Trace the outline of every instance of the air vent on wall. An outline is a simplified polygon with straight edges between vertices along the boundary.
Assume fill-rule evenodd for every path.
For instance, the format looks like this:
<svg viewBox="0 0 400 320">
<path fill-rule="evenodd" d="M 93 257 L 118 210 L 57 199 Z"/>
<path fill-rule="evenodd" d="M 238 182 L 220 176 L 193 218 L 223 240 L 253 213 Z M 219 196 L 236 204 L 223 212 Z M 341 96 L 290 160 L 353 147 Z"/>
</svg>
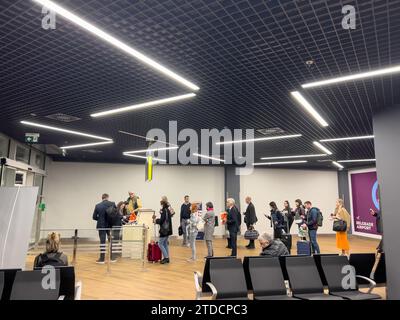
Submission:
<svg viewBox="0 0 400 320">
<path fill-rule="evenodd" d="M 81 118 L 65 114 L 61 113 L 55 113 L 55 114 L 44 116 L 47 118 L 67 123 L 76 121 L 81 120 Z"/>
<path fill-rule="evenodd" d="M 271 127 L 273 128 L 257 129 L 256 131 L 261 134 L 266 136 L 271 135 L 282 134 L 286 131 L 278 127 Z"/>
</svg>

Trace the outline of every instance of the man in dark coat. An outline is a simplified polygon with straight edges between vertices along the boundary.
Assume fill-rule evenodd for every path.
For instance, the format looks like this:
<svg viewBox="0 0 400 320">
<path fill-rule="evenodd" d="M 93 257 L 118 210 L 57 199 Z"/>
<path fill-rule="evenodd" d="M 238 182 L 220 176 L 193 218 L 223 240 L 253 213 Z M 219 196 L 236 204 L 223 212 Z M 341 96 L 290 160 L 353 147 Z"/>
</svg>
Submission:
<svg viewBox="0 0 400 320">
<path fill-rule="evenodd" d="M 228 198 L 227 201 L 227 222 L 226 220 L 228 231 L 229 231 L 231 250 L 232 248 L 231 256 L 237 256 L 237 235 L 240 230 L 241 220 L 241 215 L 239 211 L 235 205 L 235 200 L 232 198 Z"/>
<path fill-rule="evenodd" d="M 111 242 L 110 235 L 110 230 L 103 230 L 111 227 L 108 220 L 107 213 L 107 209 L 112 206 L 116 209 L 116 206 L 114 202 L 109 201 L 109 195 L 105 193 L 102 196 L 102 202 L 98 203 L 95 207 L 93 214 L 93 220 L 97 221 L 96 225 L 96 229 L 98 229 L 99 236 L 100 240 L 100 258 L 95 262 L 99 264 L 105 264 L 106 239 L 107 236 Z"/>
<path fill-rule="evenodd" d="M 184 203 L 181 205 L 180 216 L 180 225 L 182 230 L 183 240 L 182 245 L 187 247 L 188 243 L 188 229 L 189 221 L 191 213 L 191 204 L 189 200 L 189 196 L 185 195 L 184 199 Z"/>
<path fill-rule="evenodd" d="M 251 198 L 252 197 L 248 196 L 245 199 L 245 201 L 248 205 L 244 214 L 244 221 L 246 224 L 247 230 L 251 230 L 255 227 L 254 226 L 258 220 L 256 215 L 255 208 L 252 202 L 251 203 Z M 249 240 L 249 244 L 245 247 L 248 249 L 255 249 L 254 240 Z"/>
<path fill-rule="evenodd" d="M 287 248 L 283 242 L 279 239 L 273 239 L 269 234 L 265 233 L 259 237 L 259 241 L 262 248 L 262 252 L 259 254 L 263 256 L 278 257 L 286 255 L 289 255 L 289 252 Z"/>
</svg>

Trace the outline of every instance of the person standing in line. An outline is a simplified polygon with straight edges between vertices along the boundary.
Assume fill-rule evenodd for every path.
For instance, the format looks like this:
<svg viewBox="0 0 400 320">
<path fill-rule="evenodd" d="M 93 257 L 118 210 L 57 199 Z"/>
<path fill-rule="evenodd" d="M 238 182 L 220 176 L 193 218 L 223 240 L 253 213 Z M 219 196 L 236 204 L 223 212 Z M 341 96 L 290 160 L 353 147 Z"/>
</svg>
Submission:
<svg viewBox="0 0 400 320">
<path fill-rule="evenodd" d="M 302 226 L 303 228 L 306 227 L 308 228 L 308 233 L 310 240 L 312 249 L 312 253 L 316 253 L 318 254 L 320 253 L 320 249 L 317 241 L 318 219 L 319 209 L 315 207 L 312 207 L 312 203 L 310 201 L 306 201 L 304 204 L 306 209 L 306 221 Z"/>
<path fill-rule="evenodd" d="M 184 198 L 184 202 L 181 206 L 180 215 L 180 224 L 182 231 L 183 239 L 182 246 L 187 246 L 188 244 L 188 226 L 191 213 L 191 204 L 189 200 L 189 196 L 185 194 Z"/>
<path fill-rule="evenodd" d="M 163 258 L 160 263 L 165 264 L 170 262 L 169 254 L 169 250 L 168 239 L 171 234 L 172 236 L 172 222 L 169 202 L 166 196 L 162 196 L 160 203 L 161 207 L 160 212 L 160 218 L 156 219 L 156 215 L 153 215 L 153 223 L 160 225 L 159 235 L 160 235 L 158 244 L 163 255 Z"/>
<path fill-rule="evenodd" d="M 212 245 L 214 231 L 215 227 L 215 215 L 214 211 L 213 204 L 212 202 L 207 202 L 206 205 L 206 211 L 202 218 L 204 221 L 204 239 L 206 243 L 208 253 L 206 258 L 209 257 L 213 257 L 214 253 L 213 252 L 213 243 Z"/>
<path fill-rule="evenodd" d="M 285 231 L 286 233 L 290 233 L 291 227 L 293 223 L 294 219 L 294 213 L 291 208 L 288 200 L 285 200 L 284 203 L 284 207 L 282 211 L 282 213 L 284 217 L 286 225 L 285 227 Z"/>
<path fill-rule="evenodd" d="M 227 220 L 226 222 L 229 233 L 231 249 L 232 249 L 231 254 L 231 256 L 237 256 L 237 235 L 240 230 L 241 220 L 241 216 L 239 211 L 235 205 L 235 200 L 232 198 L 228 198 L 226 202 L 227 208 Z"/>
<path fill-rule="evenodd" d="M 350 215 L 344 206 L 344 202 L 342 199 L 338 199 L 336 203 L 335 211 L 334 212 L 331 216 L 334 220 L 342 220 L 346 222 L 346 226 L 347 226 L 345 231 L 337 231 L 336 234 L 336 245 L 341 251 L 341 255 L 348 255 L 350 249 L 347 234 L 350 229 L 351 224 L 351 220 Z"/>
<path fill-rule="evenodd" d="M 294 218 L 294 222 L 298 225 L 298 236 L 300 239 L 305 241 L 307 239 L 308 231 L 307 227 L 305 225 L 306 219 L 305 210 L 303 206 L 302 202 L 300 199 L 296 199 L 295 202 Z"/>
<path fill-rule="evenodd" d="M 199 216 L 198 215 L 198 208 L 197 204 L 192 204 L 191 209 L 191 213 L 189 221 L 188 230 L 188 239 L 190 244 L 191 252 L 191 258 L 188 259 L 189 262 L 193 262 L 196 261 L 196 240 L 198 233 L 198 224 L 200 220 Z"/>
<path fill-rule="evenodd" d="M 276 203 L 273 201 L 269 203 L 271 215 L 265 215 L 271 222 L 271 227 L 273 228 L 274 232 L 274 239 L 280 239 L 282 235 L 282 230 L 284 230 L 285 226 L 284 218 L 282 214 L 278 209 Z"/>
<path fill-rule="evenodd" d="M 116 207 L 114 202 L 109 201 L 109 196 L 106 192 L 102 196 L 102 201 L 96 205 L 92 216 L 93 220 L 97 221 L 96 225 L 96 229 L 98 229 L 99 236 L 100 242 L 100 256 L 96 263 L 100 264 L 104 264 L 105 262 L 106 240 L 106 236 L 111 242 L 110 235 L 110 230 L 104 230 L 110 228 L 110 226 L 107 218 L 107 214 L 106 210 L 111 206 Z M 116 262 L 112 258 L 111 262 Z"/>
<path fill-rule="evenodd" d="M 253 230 L 254 226 L 258 220 L 256 214 L 254 204 L 250 201 L 252 200 L 250 196 L 247 196 L 245 199 L 247 206 L 246 210 L 244 214 L 244 221 L 248 230 Z M 249 244 L 245 247 L 248 249 L 254 249 L 255 247 L 254 240 L 249 240 Z"/>
</svg>

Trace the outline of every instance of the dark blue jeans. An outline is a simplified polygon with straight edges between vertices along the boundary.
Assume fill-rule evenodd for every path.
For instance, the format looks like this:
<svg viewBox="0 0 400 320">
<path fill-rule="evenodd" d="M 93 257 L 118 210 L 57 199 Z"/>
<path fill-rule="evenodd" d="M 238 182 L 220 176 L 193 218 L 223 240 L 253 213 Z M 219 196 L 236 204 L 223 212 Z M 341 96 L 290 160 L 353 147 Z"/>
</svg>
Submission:
<svg viewBox="0 0 400 320">
<path fill-rule="evenodd" d="M 106 245 L 106 240 L 108 236 L 110 242 L 111 238 L 110 240 L 110 231 L 108 230 L 98 230 L 100 242 L 100 255 L 99 259 L 100 261 L 104 261 L 105 259 L 105 254 L 107 250 Z"/>
<path fill-rule="evenodd" d="M 309 236 L 311 244 L 312 253 L 316 253 L 318 254 L 320 253 L 320 249 L 318 244 L 317 241 L 317 230 L 309 230 Z"/>
<path fill-rule="evenodd" d="M 237 254 L 237 232 L 233 232 L 229 231 L 230 237 L 230 243 L 232 251 L 231 254 L 232 256 L 236 256 Z"/>
</svg>

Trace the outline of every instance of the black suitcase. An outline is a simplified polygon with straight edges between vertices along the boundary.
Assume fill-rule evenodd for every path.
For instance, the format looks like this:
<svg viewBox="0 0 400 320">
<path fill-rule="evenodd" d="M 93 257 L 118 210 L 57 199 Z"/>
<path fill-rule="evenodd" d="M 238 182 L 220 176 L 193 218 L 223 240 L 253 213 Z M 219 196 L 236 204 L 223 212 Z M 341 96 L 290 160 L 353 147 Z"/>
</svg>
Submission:
<svg viewBox="0 0 400 320">
<path fill-rule="evenodd" d="M 281 240 L 285 245 L 287 248 L 289 252 L 289 254 L 291 253 L 292 243 L 292 235 L 290 234 L 282 234 L 281 239 Z"/>
</svg>

